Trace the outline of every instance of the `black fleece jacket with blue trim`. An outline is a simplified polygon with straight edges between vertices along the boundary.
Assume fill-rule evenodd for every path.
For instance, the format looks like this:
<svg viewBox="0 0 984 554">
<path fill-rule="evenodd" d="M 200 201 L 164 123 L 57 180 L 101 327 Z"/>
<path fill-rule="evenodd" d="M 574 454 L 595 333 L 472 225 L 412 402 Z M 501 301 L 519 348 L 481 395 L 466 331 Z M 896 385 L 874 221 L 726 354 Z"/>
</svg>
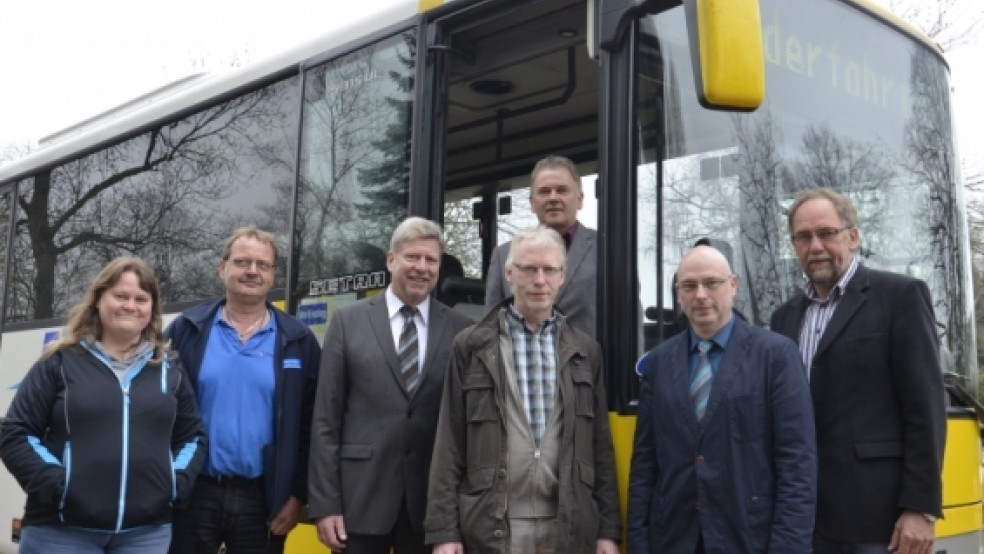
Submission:
<svg viewBox="0 0 984 554">
<path fill-rule="evenodd" d="M 173 353 L 164 363 L 150 362 L 153 352 L 148 352 L 122 382 L 104 361 L 81 345 L 67 346 L 34 364 L 18 389 L 0 430 L 0 458 L 28 495 L 23 525 L 60 524 L 113 532 L 171 521 L 172 506 L 187 498 L 205 458 L 206 442 L 192 388 Z"/>
</svg>

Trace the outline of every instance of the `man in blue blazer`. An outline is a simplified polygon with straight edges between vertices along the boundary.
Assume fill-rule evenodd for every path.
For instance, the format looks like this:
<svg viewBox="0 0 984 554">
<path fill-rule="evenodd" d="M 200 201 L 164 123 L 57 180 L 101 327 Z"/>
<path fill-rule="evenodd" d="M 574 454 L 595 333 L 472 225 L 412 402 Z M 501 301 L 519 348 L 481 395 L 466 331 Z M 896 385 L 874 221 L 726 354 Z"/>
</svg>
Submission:
<svg viewBox="0 0 984 554">
<path fill-rule="evenodd" d="M 815 413 L 819 461 L 819 490 L 814 554 L 893 551 L 905 554 L 929 554 L 934 541 L 934 520 L 942 515 L 941 475 L 946 421 L 944 390 L 939 358 L 936 322 L 927 284 L 911 277 L 866 268 L 854 257 L 860 242 L 856 210 L 848 198 L 827 187 L 802 191 L 789 210 L 789 228 L 797 257 L 810 282 L 805 289 L 774 312 L 770 328 L 798 341 L 810 380 Z"/>
<path fill-rule="evenodd" d="M 725 257 L 711 246 L 696 246 L 685 255 L 678 269 L 678 297 L 691 328 L 665 341 L 649 353 L 641 390 L 629 489 L 629 553 L 634 554 L 675 554 L 808 553 L 810 548 L 815 512 L 817 466 L 812 406 L 805 372 L 795 344 L 783 336 L 751 326 L 734 315 L 732 308 L 738 282 Z"/>
</svg>

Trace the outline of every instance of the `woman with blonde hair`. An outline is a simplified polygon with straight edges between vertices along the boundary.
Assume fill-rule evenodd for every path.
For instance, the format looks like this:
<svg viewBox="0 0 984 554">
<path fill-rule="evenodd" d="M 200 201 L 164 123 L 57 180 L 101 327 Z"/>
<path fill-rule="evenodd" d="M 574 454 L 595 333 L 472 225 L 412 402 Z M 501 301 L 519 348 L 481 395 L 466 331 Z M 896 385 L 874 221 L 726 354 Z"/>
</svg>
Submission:
<svg viewBox="0 0 984 554">
<path fill-rule="evenodd" d="M 52 553 L 163 554 L 169 549 L 172 506 L 188 496 L 205 456 L 205 438 L 192 390 L 177 360 L 163 340 L 159 284 L 150 267 L 137 257 L 119 257 L 104 267 L 70 314 L 62 338 L 51 345 L 21 383 L 1 427 L 0 458 L 28 495 L 19 550 L 20 554 Z"/>
</svg>

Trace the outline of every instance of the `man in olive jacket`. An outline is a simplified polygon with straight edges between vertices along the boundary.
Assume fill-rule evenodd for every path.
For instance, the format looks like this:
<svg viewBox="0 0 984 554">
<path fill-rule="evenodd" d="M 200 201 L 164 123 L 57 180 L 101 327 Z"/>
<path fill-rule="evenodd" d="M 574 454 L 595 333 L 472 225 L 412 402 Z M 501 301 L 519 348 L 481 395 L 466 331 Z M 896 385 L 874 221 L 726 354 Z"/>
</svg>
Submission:
<svg viewBox="0 0 984 554">
<path fill-rule="evenodd" d="M 514 295 L 497 305 L 481 321 L 456 336 L 444 390 L 430 474 L 424 541 L 434 545 L 434 554 L 547 552 L 616 554 L 621 531 L 614 464 L 599 346 L 591 337 L 573 327 L 553 306 L 564 278 L 565 246 L 556 231 L 542 227 L 519 232 L 514 239 L 504 269 Z"/>
</svg>

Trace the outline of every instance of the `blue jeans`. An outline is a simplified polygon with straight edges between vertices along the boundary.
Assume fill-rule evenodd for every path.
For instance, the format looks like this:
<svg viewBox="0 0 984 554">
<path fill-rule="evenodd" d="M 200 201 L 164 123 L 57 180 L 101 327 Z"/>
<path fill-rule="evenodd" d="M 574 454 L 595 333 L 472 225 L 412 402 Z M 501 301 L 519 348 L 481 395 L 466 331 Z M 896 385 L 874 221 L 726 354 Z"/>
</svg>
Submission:
<svg viewBox="0 0 984 554">
<path fill-rule="evenodd" d="M 59 525 L 29 525 L 22 528 L 19 554 L 166 554 L 171 538 L 171 525 L 146 526 L 115 534 Z"/>
<path fill-rule="evenodd" d="M 269 533 L 263 481 L 259 479 L 251 483 L 239 481 L 219 483 L 202 475 L 197 480 L 188 505 L 174 511 L 173 524 L 173 537 L 170 550 L 171 554 L 215 554 L 220 544 L 224 544 L 227 554 L 282 554 L 286 538 Z"/>
</svg>

